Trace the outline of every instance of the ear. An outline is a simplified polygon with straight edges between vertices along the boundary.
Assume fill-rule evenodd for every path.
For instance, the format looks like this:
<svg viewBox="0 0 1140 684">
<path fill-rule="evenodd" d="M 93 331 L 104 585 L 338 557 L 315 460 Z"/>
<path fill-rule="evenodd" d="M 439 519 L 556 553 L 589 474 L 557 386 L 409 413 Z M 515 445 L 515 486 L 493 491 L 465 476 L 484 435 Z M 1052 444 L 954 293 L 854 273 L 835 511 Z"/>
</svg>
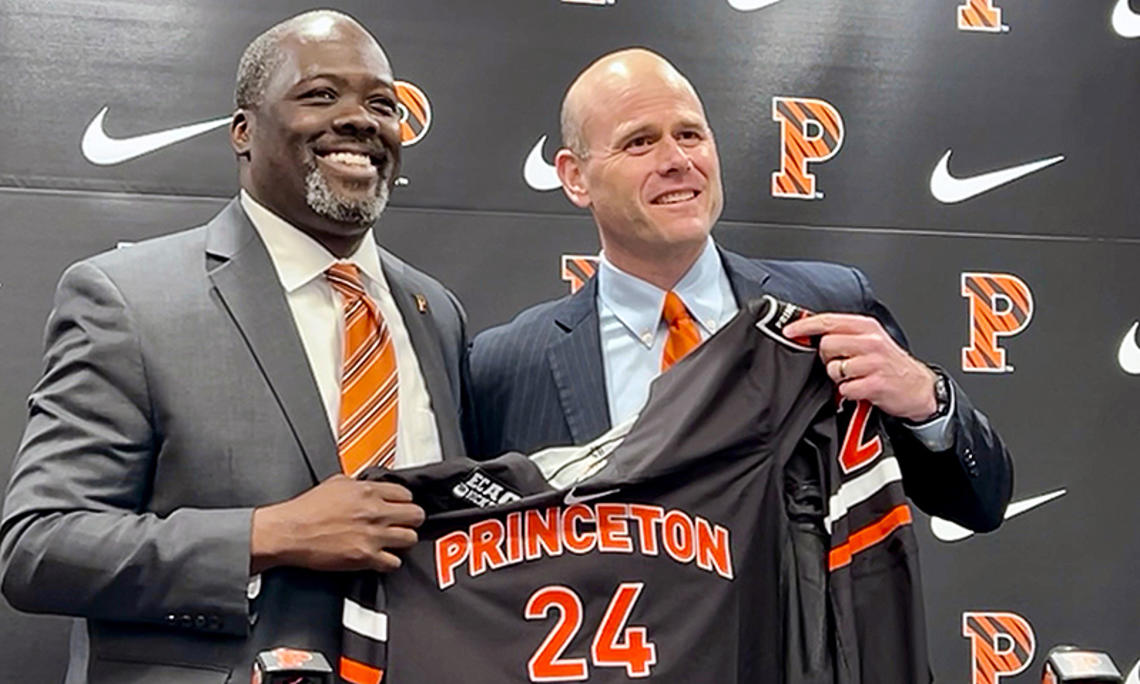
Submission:
<svg viewBox="0 0 1140 684">
<path fill-rule="evenodd" d="M 238 157 L 243 157 L 248 160 L 250 156 L 251 144 L 251 122 L 249 113 L 243 109 L 238 109 L 233 113 L 230 128 L 230 138 L 231 146 Z"/>
<path fill-rule="evenodd" d="M 565 194 L 573 204 L 580 208 L 587 208 L 591 203 L 583 169 L 584 160 L 580 160 L 569 148 L 560 148 L 555 156 L 555 168 Z"/>
</svg>

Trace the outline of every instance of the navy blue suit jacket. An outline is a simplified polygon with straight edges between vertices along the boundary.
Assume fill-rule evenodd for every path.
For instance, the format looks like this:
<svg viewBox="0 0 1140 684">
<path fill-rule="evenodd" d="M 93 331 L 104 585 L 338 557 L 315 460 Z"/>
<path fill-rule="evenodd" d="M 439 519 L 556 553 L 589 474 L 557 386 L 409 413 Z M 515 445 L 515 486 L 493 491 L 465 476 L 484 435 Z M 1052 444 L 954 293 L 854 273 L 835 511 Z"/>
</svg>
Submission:
<svg viewBox="0 0 1140 684">
<path fill-rule="evenodd" d="M 525 310 L 508 323 L 480 333 L 472 343 L 470 397 L 473 404 L 465 424 L 469 455 L 486 458 L 510 451 L 528 453 L 550 446 L 587 443 L 610 428 L 596 301 L 596 279 L 592 279 L 575 294 Z M 901 466 L 907 495 L 923 510 L 981 532 L 999 526 L 1012 490 L 1012 465 L 1007 450 L 983 414 L 976 410 L 959 386 L 955 385 L 954 447 L 944 452 L 931 452 L 922 445 L 907 428 L 891 418 L 886 424 Z M 754 260 L 721 249 L 722 259 L 738 304 L 769 294 L 817 312 L 850 312 L 874 316 L 905 347 L 905 336 L 891 314 L 873 295 L 866 278 L 858 269 L 822 262 Z"/>
</svg>

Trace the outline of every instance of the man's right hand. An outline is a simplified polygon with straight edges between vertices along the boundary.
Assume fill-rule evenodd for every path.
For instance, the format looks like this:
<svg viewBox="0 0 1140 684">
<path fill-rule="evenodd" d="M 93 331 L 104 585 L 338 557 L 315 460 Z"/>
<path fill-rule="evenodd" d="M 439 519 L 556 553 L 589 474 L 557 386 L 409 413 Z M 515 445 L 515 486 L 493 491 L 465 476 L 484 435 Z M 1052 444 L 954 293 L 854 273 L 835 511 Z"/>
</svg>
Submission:
<svg viewBox="0 0 1140 684">
<path fill-rule="evenodd" d="M 390 551 L 409 548 L 419 540 L 415 529 L 423 523 L 426 512 L 412 501 L 411 492 L 401 485 L 387 482 L 358 481 L 338 474 L 296 497 L 280 503 L 255 509 L 253 513 L 251 540 L 251 573 L 258 573 L 276 566 L 293 566 L 325 571 L 346 571 L 368 569 L 386 573 L 401 566 L 401 559 Z"/>
</svg>

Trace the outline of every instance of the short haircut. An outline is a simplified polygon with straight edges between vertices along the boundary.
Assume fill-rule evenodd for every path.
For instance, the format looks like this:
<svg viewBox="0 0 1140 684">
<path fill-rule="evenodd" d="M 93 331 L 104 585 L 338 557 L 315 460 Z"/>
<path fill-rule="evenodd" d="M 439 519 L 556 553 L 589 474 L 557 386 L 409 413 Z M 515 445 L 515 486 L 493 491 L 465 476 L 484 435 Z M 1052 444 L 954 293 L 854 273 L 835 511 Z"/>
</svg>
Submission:
<svg viewBox="0 0 1140 684">
<path fill-rule="evenodd" d="M 282 39 L 296 27 L 316 17 L 328 17 L 347 21 L 359 25 L 357 21 L 348 15 L 334 10 L 321 9 L 306 12 L 280 22 L 257 36 L 245 49 L 240 59 L 237 72 L 234 97 L 236 106 L 243 109 L 254 108 L 261 104 L 272 75 L 285 59 L 285 54 L 280 47 Z"/>
</svg>

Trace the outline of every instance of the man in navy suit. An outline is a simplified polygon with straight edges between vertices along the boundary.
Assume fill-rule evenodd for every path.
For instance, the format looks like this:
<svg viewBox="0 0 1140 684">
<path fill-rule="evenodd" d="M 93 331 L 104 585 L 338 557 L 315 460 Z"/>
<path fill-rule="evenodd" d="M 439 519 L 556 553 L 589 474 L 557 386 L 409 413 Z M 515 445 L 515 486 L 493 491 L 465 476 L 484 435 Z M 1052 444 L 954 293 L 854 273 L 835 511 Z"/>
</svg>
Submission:
<svg viewBox="0 0 1140 684">
<path fill-rule="evenodd" d="M 922 509 L 982 532 L 999 526 L 1012 489 L 1012 467 L 1008 452 L 985 418 L 947 374 L 910 356 L 902 331 L 887 309 L 873 297 L 865 276 L 857 269 L 827 263 L 755 260 L 719 248 L 709 235 L 724 206 L 716 144 L 695 89 L 667 60 L 645 49 L 628 49 L 606 55 L 589 66 L 568 89 L 561 111 L 563 145 L 554 159 L 564 192 L 574 205 L 590 210 L 598 227 L 602 250 L 598 274 L 574 295 L 527 309 L 508 324 L 483 332 L 474 341 L 470 358 L 474 407 L 468 427 L 469 451 L 486 457 L 510 450 L 530 452 L 549 446 L 586 443 L 641 410 L 650 384 L 671 352 L 669 312 L 680 309 L 694 343 L 707 338 L 736 314 L 741 304 L 766 293 L 823 314 L 786 326 L 789 337 L 821 335 L 820 354 L 842 397 L 870 401 L 888 416 L 887 429 L 899 458 L 907 493 Z"/>
</svg>

